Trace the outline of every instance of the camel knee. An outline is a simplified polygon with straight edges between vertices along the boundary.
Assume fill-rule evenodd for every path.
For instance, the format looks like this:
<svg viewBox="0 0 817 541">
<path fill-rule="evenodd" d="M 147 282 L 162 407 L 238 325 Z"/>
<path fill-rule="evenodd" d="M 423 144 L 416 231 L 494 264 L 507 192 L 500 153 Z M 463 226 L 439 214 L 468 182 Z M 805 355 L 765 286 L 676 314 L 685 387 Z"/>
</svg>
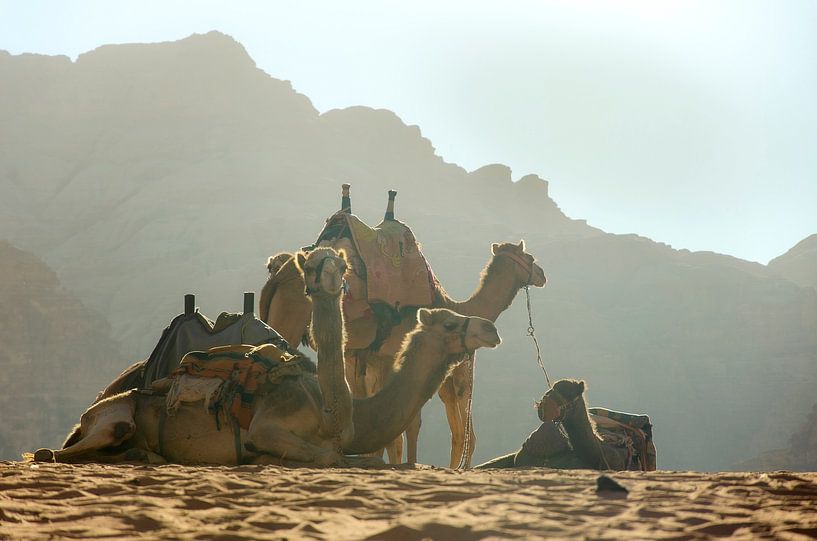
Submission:
<svg viewBox="0 0 817 541">
<path fill-rule="evenodd" d="M 113 437 L 115 441 L 114 445 L 118 444 L 132 435 L 135 430 L 135 424 L 123 421 L 115 423 L 113 430 Z"/>
<path fill-rule="evenodd" d="M 61 447 L 63 449 L 71 446 L 77 443 L 81 438 L 82 433 L 81 430 L 81 424 L 77 423 L 73 427 L 71 432 L 69 433 Z"/>
</svg>

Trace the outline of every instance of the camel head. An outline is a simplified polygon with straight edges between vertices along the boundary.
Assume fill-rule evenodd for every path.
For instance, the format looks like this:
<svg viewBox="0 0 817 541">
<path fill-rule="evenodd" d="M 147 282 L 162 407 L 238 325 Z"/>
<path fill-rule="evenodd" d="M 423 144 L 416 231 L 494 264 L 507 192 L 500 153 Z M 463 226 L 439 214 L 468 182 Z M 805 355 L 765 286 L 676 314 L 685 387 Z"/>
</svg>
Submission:
<svg viewBox="0 0 817 541">
<path fill-rule="evenodd" d="M 295 257 L 296 266 L 303 275 L 306 288 L 306 295 L 311 296 L 318 294 L 334 296 L 340 295 L 345 287 L 343 277 L 348 265 L 343 251 L 337 252 L 333 249 L 328 247 L 318 247 L 307 254 L 303 252 L 298 252 Z"/>
<path fill-rule="evenodd" d="M 507 257 L 516 263 L 516 269 L 519 281 L 523 286 L 543 287 L 546 283 L 546 279 L 544 271 L 540 266 L 535 263 L 535 258 L 525 251 L 525 243 L 523 239 L 518 244 L 510 243 L 496 243 L 492 244 L 492 253 L 495 257 Z"/>
<path fill-rule="evenodd" d="M 294 256 L 290 253 L 286 252 L 281 252 L 276 254 L 269 257 L 266 264 L 270 275 L 275 275 L 287 261 L 288 261 Z"/>
<path fill-rule="evenodd" d="M 435 333 L 444 338 L 450 355 L 463 353 L 470 353 L 481 347 L 494 348 L 502 342 L 493 323 L 486 319 L 474 316 L 464 316 L 450 310 L 441 308 L 437 309 L 429 309 L 421 308 L 417 313 L 418 326 L 416 330 Z"/>
<path fill-rule="evenodd" d="M 583 395 L 586 389 L 586 385 L 583 380 L 567 379 L 563 379 L 555 382 L 552 387 L 546 392 L 541 401 L 537 403 L 537 410 L 539 418 L 543 421 L 557 421 L 561 420 L 565 412 L 570 409 L 576 404 Z"/>
</svg>

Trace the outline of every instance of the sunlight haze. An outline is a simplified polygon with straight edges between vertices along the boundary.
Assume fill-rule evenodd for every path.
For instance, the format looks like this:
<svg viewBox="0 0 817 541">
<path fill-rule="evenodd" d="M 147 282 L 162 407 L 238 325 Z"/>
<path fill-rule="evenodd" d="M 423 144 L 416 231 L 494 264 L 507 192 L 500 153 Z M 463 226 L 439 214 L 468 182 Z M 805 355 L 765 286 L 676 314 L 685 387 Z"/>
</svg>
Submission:
<svg viewBox="0 0 817 541">
<path fill-rule="evenodd" d="M 715 251 L 765 263 L 817 230 L 817 107 L 813 98 L 817 93 L 817 3 L 807 1 L 627 2 L 560 1 L 428 2 L 231 2 L 161 1 L 0 2 L 0 48 L 10 52 L 76 56 L 107 43 L 171 41 L 217 29 L 241 42 L 258 66 L 273 77 L 288 80 L 322 112 L 354 105 L 391 109 L 409 124 L 417 124 L 445 160 L 471 170 L 492 162 L 511 166 L 514 180 L 533 172 L 550 181 L 550 194 L 566 214 L 612 233 L 636 233 L 679 248 Z"/>
</svg>

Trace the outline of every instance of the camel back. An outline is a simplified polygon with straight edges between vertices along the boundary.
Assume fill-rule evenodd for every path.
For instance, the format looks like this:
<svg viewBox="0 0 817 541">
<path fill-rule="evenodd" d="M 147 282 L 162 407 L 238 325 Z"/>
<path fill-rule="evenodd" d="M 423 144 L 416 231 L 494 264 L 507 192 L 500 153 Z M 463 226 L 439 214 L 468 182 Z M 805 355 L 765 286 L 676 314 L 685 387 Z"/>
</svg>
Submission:
<svg viewBox="0 0 817 541">
<path fill-rule="evenodd" d="M 258 388 L 265 382 L 278 383 L 282 378 L 317 372 L 314 363 L 301 355 L 292 355 L 272 344 L 265 344 L 260 346 L 240 345 L 214 347 L 206 351 L 195 351 L 187 353 L 170 376 L 172 383 L 167 396 L 168 412 L 172 414 L 178 407 L 180 402 L 195 402 L 203 399 L 210 412 L 215 415 L 218 423 L 220 411 L 228 411 L 241 427 L 248 428 L 252 417 L 252 408 Z"/>
<path fill-rule="evenodd" d="M 362 316 L 360 312 L 378 303 L 397 311 L 404 307 L 426 307 L 431 306 L 438 283 L 420 248 L 412 231 L 407 225 L 396 220 L 385 220 L 372 228 L 353 214 L 341 211 L 329 218 L 315 245 L 328 245 L 338 248 L 349 247 L 349 242 L 359 260 L 351 262 L 355 272 L 349 272 L 346 277 L 350 290 L 344 302 L 345 315 L 351 319 Z M 352 301 L 352 309 L 346 309 L 347 301 Z M 355 301 L 361 302 L 367 305 L 354 307 Z"/>
<path fill-rule="evenodd" d="M 282 337 L 274 330 L 251 314 L 221 313 L 215 322 L 198 312 L 176 316 L 163 332 L 159 341 L 148 358 L 133 365 L 127 369 L 97 396 L 95 402 L 121 392 L 134 388 L 142 389 L 147 388 L 155 381 L 168 376 L 179 364 L 184 355 L 191 351 L 207 350 L 216 346 L 243 344 L 259 345 L 266 343 L 274 344 L 285 351 L 294 352 Z"/>
<path fill-rule="evenodd" d="M 588 412 L 596 425 L 599 433 L 606 443 L 627 448 L 630 454 L 630 469 L 646 471 L 655 471 L 657 466 L 657 454 L 652 435 L 652 425 L 648 416 L 643 414 L 634 414 L 616 411 L 598 407 L 588 408 Z"/>
</svg>

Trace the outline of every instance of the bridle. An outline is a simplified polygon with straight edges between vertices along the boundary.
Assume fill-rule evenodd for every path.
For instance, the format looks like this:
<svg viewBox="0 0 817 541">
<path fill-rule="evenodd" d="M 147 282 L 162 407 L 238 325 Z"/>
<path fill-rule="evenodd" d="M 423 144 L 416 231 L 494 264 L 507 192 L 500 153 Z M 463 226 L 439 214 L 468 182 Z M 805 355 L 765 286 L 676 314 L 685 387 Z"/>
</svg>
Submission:
<svg viewBox="0 0 817 541">
<path fill-rule="evenodd" d="M 467 335 L 470 322 L 471 318 L 466 316 L 466 320 L 465 323 L 456 335 L 458 339 L 460 345 L 464 351 L 463 357 L 458 357 L 459 353 L 454 354 L 458 361 L 467 359 L 473 356 L 473 350 L 469 350 L 466 344 Z"/>
<path fill-rule="evenodd" d="M 537 405 L 537 412 L 539 417 L 543 422 L 550 419 L 544 419 L 544 406 L 547 402 L 558 411 L 558 415 L 551 421 L 560 422 L 566 412 L 570 411 L 582 395 L 580 394 L 569 400 L 566 398 L 554 388 L 550 388 L 543 396 L 542 399 Z"/>
<path fill-rule="evenodd" d="M 509 258 L 517 264 L 522 270 L 527 272 L 528 278 L 526 282 L 520 288 L 531 286 L 535 264 L 533 258 L 529 261 L 517 254 L 513 252 L 502 251 L 497 254 Z"/>
<path fill-rule="evenodd" d="M 321 282 L 321 277 L 325 263 L 329 260 L 331 256 L 327 256 L 322 259 L 318 264 L 315 270 L 316 275 L 315 282 L 315 287 L 311 287 L 305 284 L 305 292 L 307 295 L 311 295 L 320 291 L 320 289 L 316 286 L 319 286 Z M 346 282 L 344 278 L 342 285 L 343 290 L 346 291 L 347 287 Z"/>
</svg>

